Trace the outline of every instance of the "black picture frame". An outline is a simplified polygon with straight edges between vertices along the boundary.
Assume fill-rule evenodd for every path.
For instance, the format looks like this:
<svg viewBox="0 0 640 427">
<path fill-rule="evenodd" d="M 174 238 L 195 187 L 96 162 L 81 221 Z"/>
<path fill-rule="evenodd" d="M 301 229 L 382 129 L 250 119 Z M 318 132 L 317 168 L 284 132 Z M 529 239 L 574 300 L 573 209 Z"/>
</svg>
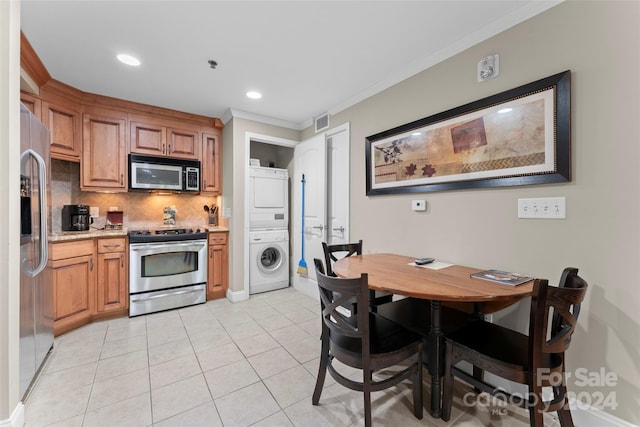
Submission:
<svg viewBox="0 0 640 427">
<path fill-rule="evenodd" d="M 366 196 L 400 193 L 414 193 L 465 189 L 567 182 L 571 180 L 570 84 L 571 72 L 568 70 L 531 83 L 369 136 L 365 140 Z M 505 121 L 499 114 L 508 109 L 516 109 L 512 119 Z M 441 163 L 432 166 L 430 160 L 442 157 Z M 519 126 L 521 133 L 512 131 Z M 419 132 L 422 137 L 412 137 Z M 440 176 L 437 171 L 445 171 Z"/>
</svg>

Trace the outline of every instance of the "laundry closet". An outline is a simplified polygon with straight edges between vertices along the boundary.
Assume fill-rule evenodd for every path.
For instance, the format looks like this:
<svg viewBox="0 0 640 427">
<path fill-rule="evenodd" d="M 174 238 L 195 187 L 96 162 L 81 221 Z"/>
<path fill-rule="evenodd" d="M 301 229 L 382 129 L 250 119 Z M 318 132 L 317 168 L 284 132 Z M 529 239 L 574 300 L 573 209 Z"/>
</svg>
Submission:
<svg viewBox="0 0 640 427">
<path fill-rule="evenodd" d="M 249 221 L 249 294 L 255 294 L 288 287 L 290 283 L 290 254 L 289 231 L 291 179 L 293 164 L 293 148 L 255 141 L 250 141 L 250 164 L 248 170 L 248 184 L 247 201 Z"/>
</svg>

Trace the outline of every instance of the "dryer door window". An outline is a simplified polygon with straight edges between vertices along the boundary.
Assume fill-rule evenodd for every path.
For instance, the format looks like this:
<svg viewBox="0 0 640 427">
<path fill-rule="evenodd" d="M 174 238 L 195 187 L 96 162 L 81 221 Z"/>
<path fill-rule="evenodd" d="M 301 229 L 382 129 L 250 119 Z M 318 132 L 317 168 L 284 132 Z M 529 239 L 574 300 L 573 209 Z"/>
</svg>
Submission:
<svg viewBox="0 0 640 427">
<path fill-rule="evenodd" d="M 272 273 L 277 271 L 281 267 L 282 263 L 282 256 L 281 252 L 278 248 L 273 246 L 269 246 L 260 253 L 258 265 L 261 271 L 265 273 Z"/>
</svg>

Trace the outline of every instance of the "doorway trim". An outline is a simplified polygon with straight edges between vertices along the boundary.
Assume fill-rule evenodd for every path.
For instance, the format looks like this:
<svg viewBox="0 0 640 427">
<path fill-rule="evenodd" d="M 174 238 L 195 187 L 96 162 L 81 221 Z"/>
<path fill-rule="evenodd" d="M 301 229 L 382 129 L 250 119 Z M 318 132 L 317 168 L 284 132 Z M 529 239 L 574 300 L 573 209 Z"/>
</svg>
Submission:
<svg viewBox="0 0 640 427">
<path fill-rule="evenodd" d="M 293 140 L 262 134 L 251 132 L 245 132 L 245 145 L 244 150 L 245 154 L 244 165 L 244 175 L 245 179 L 244 186 L 244 240 L 243 260 L 244 268 L 243 293 L 242 299 L 249 299 L 249 278 L 250 268 L 249 235 L 249 216 L 247 213 L 249 210 L 249 203 L 248 199 L 249 193 L 249 184 L 250 142 L 254 141 L 274 145 L 293 148 L 298 142 Z"/>
</svg>

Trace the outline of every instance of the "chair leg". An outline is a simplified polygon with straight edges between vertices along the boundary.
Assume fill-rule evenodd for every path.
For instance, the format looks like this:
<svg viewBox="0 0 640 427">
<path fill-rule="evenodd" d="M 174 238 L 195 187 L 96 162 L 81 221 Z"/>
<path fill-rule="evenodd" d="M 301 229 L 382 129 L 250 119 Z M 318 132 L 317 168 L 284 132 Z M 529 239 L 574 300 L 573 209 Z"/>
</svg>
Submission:
<svg viewBox="0 0 640 427">
<path fill-rule="evenodd" d="M 316 383 L 312 399 L 312 405 L 318 405 L 319 401 L 323 388 L 327 370 L 327 366 L 329 362 L 329 340 L 327 332 L 323 330 L 321 337 L 321 351 L 320 360 Z"/>
<path fill-rule="evenodd" d="M 443 380 L 442 412 L 442 418 L 446 423 L 450 420 L 453 395 L 453 386 L 454 378 L 451 369 L 451 364 L 453 349 L 451 345 L 447 344 L 446 347 L 445 364 L 445 368 Z"/>
<path fill-rule="evenodd" d="M 363 387 L 364 407 L 365 415 L 365 427 L 372 427 L 372 419 L 371 396 L 371 391 L 372 371 L 363 370 L 363 380 L 364 378 Z"/>
<path fill-rule="evenodd" d="M 473 378 L 479 381 L 483 381 L 484 377 L 484 371 L 480 368 L 474 365 L 473 368 Z M 474 390 L 476 394 L 482 393 L 480 392 L 483 391 L 476 387 L 474 387 Z"/>
<path fill-rule="evenodd" d="M 423 395 L 422 372 L 423 367 L 422 360 L 422 342 L 418 343 L 417 360 L 416 366 L 417 370 L 415 375 L 413 384 L 414 412 L 414 416 L 419 419 L 423 419 Z"/>
<path fill-rule="evenodd" d="M 529 387 L 530 396 L 529 401 L 529 405 L 530 427 L 544 427 L 544 419 L 543 417 L 544 413 L 543 408 L 542 391 L 542 387 L 534 384 Z"/>
<path fill-rule="evenodd" d="M 567 396 L 567 391 L 566 386 L 563 384 L 559 386 L 553 387 L 555 397 L 563 396 L 564 404 L 557 412 L 560 423 L 562 427 L 574 427 L 574 426 Z"/>
</svg>

